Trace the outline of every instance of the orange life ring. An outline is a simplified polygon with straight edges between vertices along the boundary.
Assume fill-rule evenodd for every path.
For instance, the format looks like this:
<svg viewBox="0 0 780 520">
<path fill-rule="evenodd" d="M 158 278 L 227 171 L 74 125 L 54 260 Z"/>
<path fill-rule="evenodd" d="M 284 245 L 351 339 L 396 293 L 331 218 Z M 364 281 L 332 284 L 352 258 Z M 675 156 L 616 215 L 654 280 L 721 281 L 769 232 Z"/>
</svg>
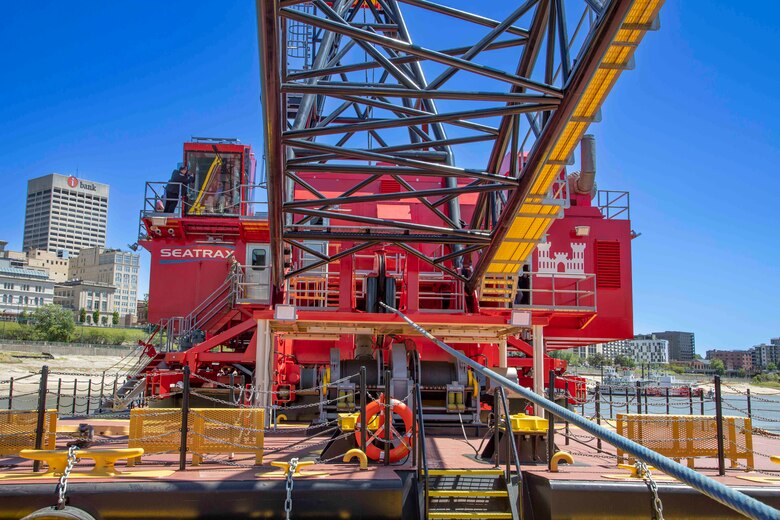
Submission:
<svg viewBox="0 0 780 520">
<path fill-rule="evenodd" d="M 405 433 L 401 434 L 391 425 L 391 442 L 396 439 L 400 443 L 390 449 L 389 460 L 392 463 L 402 460 L 410 453 L 413 441 L 412 434 L 413 415 L 411 409 L 404 403 L 395 399 L 391 399 L 391 412 L 400 416 L 404 423 Z M 367 422 L 371 422 L 372 418 L 378 414 L 377 431 L 367 439 L 367 446 L 363 449 L 369 459 L 383 462 L 385 455 L 384 447 L 377 446 L 373 441 L 378 438 L 383 445 L 385 441 L 385 401 L 384 394 L 381 394 L 378 400 L 368 403 L 366 407 Z M 363 418 L 359 416 L 355 430 L 357 444 L 362 450 L 360 430 Z"/>
</svg>

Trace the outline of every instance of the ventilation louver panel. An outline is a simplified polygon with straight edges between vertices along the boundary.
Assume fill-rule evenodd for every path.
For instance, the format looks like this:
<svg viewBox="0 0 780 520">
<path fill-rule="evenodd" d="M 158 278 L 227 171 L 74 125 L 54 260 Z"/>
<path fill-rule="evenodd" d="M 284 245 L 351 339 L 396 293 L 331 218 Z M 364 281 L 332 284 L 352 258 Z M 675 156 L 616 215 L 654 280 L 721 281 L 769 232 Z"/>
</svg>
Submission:
<svg viewBox="0 0 780 520">
<path fill-rule="evenodd" d="M 621 288 L 621 268 L 620 264 L 621 260 L 620 247 L 620 243 L 616 241 L 596 241 L 596 283 L 598 288 Z"/>
</svg>

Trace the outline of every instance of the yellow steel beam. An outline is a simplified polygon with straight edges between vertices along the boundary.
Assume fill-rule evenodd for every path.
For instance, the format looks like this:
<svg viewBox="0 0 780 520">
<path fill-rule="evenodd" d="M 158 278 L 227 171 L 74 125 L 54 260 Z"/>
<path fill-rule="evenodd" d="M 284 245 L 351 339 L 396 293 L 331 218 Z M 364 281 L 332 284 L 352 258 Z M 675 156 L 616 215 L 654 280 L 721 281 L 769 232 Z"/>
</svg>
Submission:
<svg viewBox="0 0 780 520">
<path fill-rule="evenodd" d="M 528 199 L 521 205 L 513 219 L 510 229 L 487 269 L 487 275 L 517 273 L 518 264 L 526 260 L 557 217 L 560 206 L 539 202 L 539 197 L 546 194 L 564 162 L 571 155 L 623 70 L 629 66 L 636 48 L 658 14 L 664 0 L 636 0 L 629 10 L 617 34 L 583 92 L 574 110 L 573 117 L 568 121 L 552 146 L 546 160 L 536 172 L 530 172 L 536 174 Z"/>
</svg>

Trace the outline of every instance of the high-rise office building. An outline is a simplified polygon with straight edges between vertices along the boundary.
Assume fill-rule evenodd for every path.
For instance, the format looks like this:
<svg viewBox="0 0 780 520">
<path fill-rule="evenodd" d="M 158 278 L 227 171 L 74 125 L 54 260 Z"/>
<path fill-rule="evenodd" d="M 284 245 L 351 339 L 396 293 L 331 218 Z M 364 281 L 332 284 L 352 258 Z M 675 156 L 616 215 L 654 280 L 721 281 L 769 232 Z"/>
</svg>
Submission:
<svg viewBox="0 0 780 520">
<path fill-rule="evenodd" d="M 134 320 L 136 316 L 137 293 L 140 259 L 139 254 L 113 249 L 104 249 L 100 246 L 81 250 L 76 258 L 70 258 L 69 269 L 69 279 L 104 283 L 112 286 L 116 289 L 113 295 L 113 309 L 119 313 L 121 319 L 125 320 L 128 315 Z"/>
<path fill-rule="evenodd" d="M 29 180 L 27 194 L 23 246 L 24 250 L 39 249 L 55 253 L 65 250 L 72 255 L 78 254 L 80 249 L 97 246 L 105 246 L 109 193 L 108 185 L 56 173 Z"/>
<path fill-rule="evenodd" d="M 669 361 L 692 361 L 695 356 L 695 343 L 694 334 L 689 332 L 671 331 L 666 331 L 662 332 L 654 332 L 650 334 L 658 339 L 663 339 L 669 341 Z"/>
</svg>

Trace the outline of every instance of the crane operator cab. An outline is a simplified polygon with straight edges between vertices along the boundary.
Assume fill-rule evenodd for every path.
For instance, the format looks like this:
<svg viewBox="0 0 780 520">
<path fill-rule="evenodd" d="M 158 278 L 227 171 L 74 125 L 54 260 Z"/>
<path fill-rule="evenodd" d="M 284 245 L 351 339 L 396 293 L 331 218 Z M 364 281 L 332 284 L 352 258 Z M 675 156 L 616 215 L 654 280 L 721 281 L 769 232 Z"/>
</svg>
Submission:
<svg viewBox="0 0 780 520">
<path fill-rule="evenodd" d="M 256 210 L 254 198 L 256 186 L 254 177 L 255 160 L 250 147 L 242 144 L 236 139 L 208 138 L 199 138 L 193 137 L 191 142 L 184 143 L 184 160 L 168 181 L 147 182 L 145 200 L 143 216 L 162 215 L 177 217 L 222 216 L 230 217 L 255 216 Z M 184 171 L 188 175 L 179 175 L 179 171 Z"/>
</svg>

